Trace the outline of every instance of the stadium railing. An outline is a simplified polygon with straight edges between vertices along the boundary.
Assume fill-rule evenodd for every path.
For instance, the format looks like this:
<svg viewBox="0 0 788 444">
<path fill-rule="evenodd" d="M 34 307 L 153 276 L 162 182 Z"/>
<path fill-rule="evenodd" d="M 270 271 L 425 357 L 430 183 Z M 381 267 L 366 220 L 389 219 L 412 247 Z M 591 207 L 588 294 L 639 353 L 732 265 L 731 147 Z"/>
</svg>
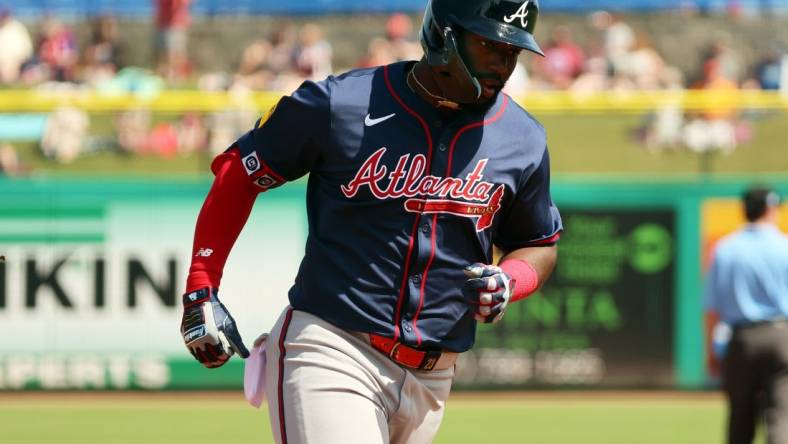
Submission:
<svg viewBox="0 0 788 444">
<path fill-rule="evenodd" d="M 675 106 L 688 111 L 700 111 L 724 108 L 745 109 L 788 109 L 788 92 L 750 90 L 726 92 L 698 90 L 682 90 L 678 91 L 615 91 L 593 92 L 535 91 L 518 97 L 518 101 L 532 112 L 582 113 L 597 112 L 638 112 L 654 110 L 666 106 Z M 161 112 L 184 112 L 188 111 L 207 112 L 231 109 L 237 107 L 251 107 L 264 110 L 273 106 L 282 94 L 278 92 L 259 92 L 246 94 L 194 91 L 169 91 L 154 95 L 116 94 L 104 94 L 96 92 L 7 90 L 0 92 L 0 112 L 46 112 L 65 106 L 74 107 L 89 112 L 106 112 L 145 108 Z"/>
</svg>

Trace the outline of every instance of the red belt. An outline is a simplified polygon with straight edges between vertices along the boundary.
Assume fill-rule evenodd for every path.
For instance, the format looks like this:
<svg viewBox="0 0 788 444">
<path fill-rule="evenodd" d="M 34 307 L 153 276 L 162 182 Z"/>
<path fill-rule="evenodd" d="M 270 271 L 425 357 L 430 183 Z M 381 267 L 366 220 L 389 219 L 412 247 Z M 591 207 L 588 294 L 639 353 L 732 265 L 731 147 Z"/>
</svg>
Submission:
<svg viewBox="0 0 788 444">
<path fill-rule="evenodd" d="M 395 362 L 409 368 L 428 371 L 435 370 L 442 370 L 452 367 L 456 361 L 458 353 L 448 352 L 437 350 L 423 350 L 417 349 L 390 338 L 385 337 L 374 334 L 369 334 L 370 344 L 376 349 L 387 356 Z"/>
</svg>

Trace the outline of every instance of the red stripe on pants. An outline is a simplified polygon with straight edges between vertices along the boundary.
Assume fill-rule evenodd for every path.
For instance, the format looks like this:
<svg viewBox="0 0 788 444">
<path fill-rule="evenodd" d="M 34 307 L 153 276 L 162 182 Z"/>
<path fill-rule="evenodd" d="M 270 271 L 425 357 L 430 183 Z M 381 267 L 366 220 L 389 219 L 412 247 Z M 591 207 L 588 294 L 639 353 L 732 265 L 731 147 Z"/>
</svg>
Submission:
<svg viewBox="0 0 788 444">
<path fill-rule="evenodd" d="M 287 313 L 285 317 L 279 339 L 279 350 L 280 354 L 279 359 L 278 397 L 279 411 L 279 417 L 281 440 L 281 444 L 287 444 L 287 438 L 285 422 L 283 387 L 284 371 L 284 363 L 286 350 L 285 347 L 285 340 L 293 314 L 293 309 L 290 309 Z"/>
</svg>

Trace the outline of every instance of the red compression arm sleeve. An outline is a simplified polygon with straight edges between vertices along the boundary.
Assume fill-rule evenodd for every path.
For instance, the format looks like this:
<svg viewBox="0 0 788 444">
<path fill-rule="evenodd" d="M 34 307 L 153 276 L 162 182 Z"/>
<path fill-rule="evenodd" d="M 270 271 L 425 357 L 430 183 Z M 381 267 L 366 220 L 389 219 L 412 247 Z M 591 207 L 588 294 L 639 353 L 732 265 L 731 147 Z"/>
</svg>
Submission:
<svg viewBox="0 0 788 444">
<path fill-rule="evenodd" d="M 511 303 L 525 298 L 536 292 L 539 286 L 539 277 L 537 272 L 529 262 L 519 259 L 507 259 L 500 264 L 500 268 L 512 278 L 515 282 Z"/>
<path fill-rule="evenodd" d="M 216 157 L 211 166 L 215 179 L 198 216 L 195 231 L 192 255 L 192 260 L 186 285 L 186 293 L 205 287 L 218 288 L 226 261 L 233 246 L 248 219 L 259 190 L 250 180 L 244 169 L 240 160 L 240 155 L 237 149 L 233 149 Z"/>
</svg>

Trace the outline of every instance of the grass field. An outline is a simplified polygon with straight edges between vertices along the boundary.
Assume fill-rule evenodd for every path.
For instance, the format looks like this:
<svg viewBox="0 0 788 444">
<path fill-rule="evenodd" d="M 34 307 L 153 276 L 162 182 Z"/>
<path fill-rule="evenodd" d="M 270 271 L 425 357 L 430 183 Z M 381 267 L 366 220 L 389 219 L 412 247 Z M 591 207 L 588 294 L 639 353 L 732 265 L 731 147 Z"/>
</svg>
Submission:
<svg viewBox="0 0 788 444">
<path fill-rule="evenodd" d="M 514 393 L 496 396 L 465 394 L 457 394 L 449 401 L 443 425 L 435 444 L 491 443 L 564 444 L 572 443 L 595 444 L 695 444 L 723 442 L 725 405 L 718 394 L 636 393 Z M 83 444 L 87 443 L 126 444 L 273 443 L 266 412 L 249 407 L 239 394 L 138 394 L 116 395 L 91 394 L 73 395 L 0 395 L 0 442 L 11 444 Z"/>
</svg>

